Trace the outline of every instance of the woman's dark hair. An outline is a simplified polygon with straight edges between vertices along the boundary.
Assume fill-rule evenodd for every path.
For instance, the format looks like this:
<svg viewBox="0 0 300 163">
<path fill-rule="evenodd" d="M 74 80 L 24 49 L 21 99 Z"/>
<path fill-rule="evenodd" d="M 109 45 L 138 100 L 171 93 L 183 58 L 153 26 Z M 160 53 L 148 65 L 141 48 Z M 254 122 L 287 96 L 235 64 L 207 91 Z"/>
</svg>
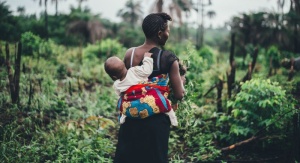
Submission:
<svg viewBox="0 0 300 163">
<path fill-rule="evenodd" d="M 151 38 L 155 37 L 158 32 L 161 31 L 165 31 L 167 27 L 167 23 L 168 19 L 170 22 L 172 19 L 169 14 L 163 13 L 152 13 L 145 17 L 142 24 L 142 28 L 146 37 L 147 38 Z"/>
</svg>

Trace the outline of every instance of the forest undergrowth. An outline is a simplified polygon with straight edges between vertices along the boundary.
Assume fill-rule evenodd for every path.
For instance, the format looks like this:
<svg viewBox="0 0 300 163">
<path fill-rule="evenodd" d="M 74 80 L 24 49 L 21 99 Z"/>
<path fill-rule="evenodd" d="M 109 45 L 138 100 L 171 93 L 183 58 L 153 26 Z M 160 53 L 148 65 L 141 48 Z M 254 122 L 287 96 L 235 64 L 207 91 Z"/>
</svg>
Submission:
<svg viewBox="0 0 300 163">
<path fill-rule="evenodd" d="M 7 44 L 1 41 L 0 58 L 0 86 L 1 90 L 0 99 L 0 162 L 112 162 L 117 141 L 118 128 L 116 104 L 117 98 L 111 86 L 113 82 L 104 71 L 104 60 L 111 55 L 116 55 L 122 58 L 126 49 L 117 40 L 107 39 L 100 42 L 82 47 L 67 47 L 55 44 L 51 39 L 47 41 L 41 39 L 31 33 L 24 33 L 20 44 Z M 179 108 L 176 112 L 179 120 L 179 126 L 171 129 L 169 148 L 169 154 L 170 162 L 236 162 L 240 161 L 267 162 L 295 162 L 299 141 L 299 117 L 300 77 L 298 72 L 294 72 L 292 80 L 288 80 L 289 70 L 280 67 L 271 69 L 268 56 L 274 53 L 274 49 L 261 49 L 257 50 L 256 66 L 249 70 L 248 63 L 254 63 L 252 54 L 243 59 L 236 55 L 234 68 L 230 63 L 230 54 L 222 53 L 207 46 L 197 50 L 191 43 L 187 42 L 177 46 L 169 45 L 164 48 L 174 52 L 188 69 L 187 73 L 186 96 L 179 104 Z M 233 74 L 233 67 L 235 76 L 234 80 L 230 80 Z M 276 54 L 281 52 L 275 49 Z"/>
</svg>

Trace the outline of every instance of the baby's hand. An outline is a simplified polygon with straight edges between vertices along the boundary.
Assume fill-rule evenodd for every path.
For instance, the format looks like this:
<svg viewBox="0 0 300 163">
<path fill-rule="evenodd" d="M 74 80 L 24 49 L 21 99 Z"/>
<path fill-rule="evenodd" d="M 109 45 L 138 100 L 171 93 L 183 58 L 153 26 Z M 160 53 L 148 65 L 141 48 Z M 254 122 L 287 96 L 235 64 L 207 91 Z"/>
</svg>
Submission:
<svg viewBox="0 0 300 163">
<path fill-rule="evenodd" d="M 146 52 L 145 51 L 144 57 L 151 57 L 152 55 L 152 53 Z"/>
</svg>

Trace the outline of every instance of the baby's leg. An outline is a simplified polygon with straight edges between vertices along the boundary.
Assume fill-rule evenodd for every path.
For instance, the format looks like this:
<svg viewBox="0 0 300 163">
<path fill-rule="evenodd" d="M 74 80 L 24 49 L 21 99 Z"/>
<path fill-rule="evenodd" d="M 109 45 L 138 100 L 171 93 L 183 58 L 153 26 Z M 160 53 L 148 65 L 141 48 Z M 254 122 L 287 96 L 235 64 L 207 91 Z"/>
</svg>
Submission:
<svg viewBox="0 0 300 163">
<path fill-rule="evenodd" d="M 173 126 L 178 126 L 178 121 L 175 113 L 173 109 L 169 110 L 171 111 L 164 113 L 167 114 L 169 116 L 171 123 Z"/>
<path fill-rule="evenodd" d="M 123 124 L 125 121 L 126 115 L 122 114 L 121 113 L 121 117 L 119 119 L 120 124 Z"/>
</svg>

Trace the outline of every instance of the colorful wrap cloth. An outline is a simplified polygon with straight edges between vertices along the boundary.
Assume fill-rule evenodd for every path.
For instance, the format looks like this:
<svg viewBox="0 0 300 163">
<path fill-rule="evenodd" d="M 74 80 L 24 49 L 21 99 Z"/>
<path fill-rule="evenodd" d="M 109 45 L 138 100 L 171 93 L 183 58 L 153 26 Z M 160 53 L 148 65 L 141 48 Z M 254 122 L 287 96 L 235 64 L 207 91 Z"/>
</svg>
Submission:
<svg viewBox="0 0 300 163">
<path fill-rule="evenodd" d="M 171 110 L 171 103 L 169 99 L 168 101 L 169 89 L 168 85 L 169 77 L 167 74 L 163 74 L 149 79 L 148 83 L 144 84 L 140 84 L 132 86 L 120 96 L 117 106 L 120 112 L 120 115 L 123 114 L 130 118 L 140 119 L 148 117 L 155 114 L 167 112 Z"/>
</svg>

